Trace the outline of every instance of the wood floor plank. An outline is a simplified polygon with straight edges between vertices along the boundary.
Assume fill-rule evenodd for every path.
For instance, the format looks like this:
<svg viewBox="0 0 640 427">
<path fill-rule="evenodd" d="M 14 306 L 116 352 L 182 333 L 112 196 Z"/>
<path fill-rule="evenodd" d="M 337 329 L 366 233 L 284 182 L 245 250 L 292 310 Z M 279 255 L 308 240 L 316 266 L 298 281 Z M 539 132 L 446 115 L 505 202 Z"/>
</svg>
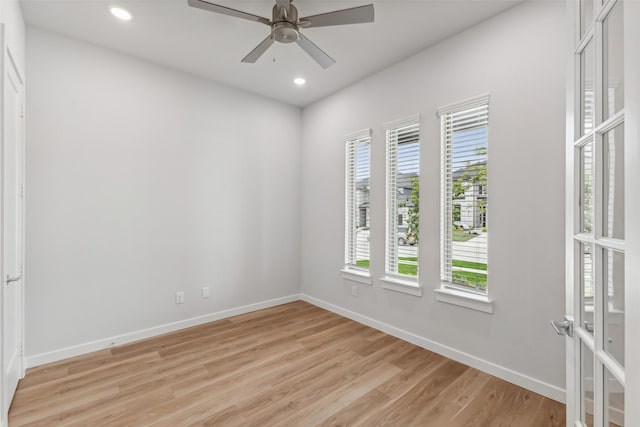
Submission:
<svg viewBox="0 0 640 427">
<path fill-rule="evenodd" d="M 399 399 L 412 389 L 419 382 L 424 378 L 439 370 L 446 363 L 448 359 L 430 352 L 426 352 L 422 361 L 416 361 L 416 365 L 411 365 L 389 381 L 377 388 L 382 392 L 386 394 L 391 400 Z"/>
<path fill-rule="evenodd" d="M 421 426 L 564 426 L 565 407 L 561 404 L 381 332 L 301 301 L 250 313 L 31 369 L 20 383 L 9 414 L 9 426 L 138 426 L 171 427 L 194 426 Z"/>
<path fill-rule="evenodd" d="M 393 401 L 382 410 L 380 415 L 368 418 L 362 425 L 401 426 L 411 425 L 415 418 L 417 413 L 425 406 L 431 403 L 446 387 L 450 382 L 455 380 L 467 370 L 472 369 L 452 360 L 447 360 L 437 369 L 428 375 L 425 376 L 400 398 Z"/>
<path fill-rule="evenodd" d="M 290 419 L 298 420 L 300 414 L 307 418 L 311 418 L 313 408 L 322 407 L 329 405 L 328 400 L 338 404 L 336 410 L 347 405 L 351 401 L 340 402 L 341 394 L 357 388 L 358 383 L 368 378 L 369 373 L 374 373 L 373 381 L 382 382 L 401 370 L 383 362 L 387 356 L 396 354 L 404 348 L 404 343 L 395 340 L 395 342 L 390 342 L 385 346 L 365 357 L 357 357 L 352 367 L 347 366 L 340 372 L 328 372 L 320 379 L 315 382 L 313 389 L 304 388 L 296 391 L 296 387 L 286 384 L 278 390 L 283 392 L 282 402 L 264 409 L 260 415 L 254 415 L 246 419 L 251 423 L 268 423 L 262 425 L 277 425 L 281 422 L 291 425 L 298 425 Z M 279 406 L 280 410 L 274 413 L 274 406 Z M 369 390 L 367 389 L 359 393 L 364 394 Z M 330 413 L 320 418 L 325 419 Z"/>
<path fill-rule="evenodd" d="M 561 427 L 565 425 L 565 405 L 552 400 L 543 398 L 534 416 L 531 421 L 531 425 L 535 426 Z"/>
<path fill-rule="evenodd" d="M 19 414 L 29 411 L 43 403 L 54 405 L 59 401 L 73 400 L 76 396 L 80 396 L 91 392 L 95 393 L 104 388 L 110 388 L 116 385 L 119 376 L 127 377 L 138 369 L 158 359 L 157 352 L 137 356 L 129 360 L 124 360 L 119 363 L 108 368 L 103 366 L 92 371 L 91 375 L 73 374 L 63 379 L 59 379 L 32 387 L 26 391 L 18 388 L 11 409 L 14 414 Z"/>
<path fill-rule="evenodd" d="M 525 390 L 493 376 L 480 391 L 477 397 L 451 420 L 450 425 L 455 426 L 506 426 L 519 421 L 529 423 L 536 411 L 540 403 L 537 399 L 542 397 L 534 393 Z M 535 396 L 532 402 L 531 396 Z"/>
<path fill-rule="evenodd" d="M 388 364 L 378 365 L 374 370 L 368 370 L 357 376 L 351 381 L 339 388 L 326 393 L 325 395 L 310 403 L 305 405 L 300 405 L 300 407 L 287 416 L 280 420 L 274 419 L 271 424 L 275 427 L 284 427 L 302 425 L 316 425 L 352 403 L 356 401 L 399 372 L 398 368 Z"/>
<path fill-rule="evenodd" d="M 269 390 L 285 381 L 298 382 L 304 382 L 300 375 L 321 374 L 331 363 L 340 362 L 343 357 L 353 357 L 349 349 L 349 341 L 356 338 L 352 336 L 347 336 L 341 341 L 337 341 L 318 349 L 304 349 L 292 352 L 284 356 L 266 360 L 266 364 L 240 368 L 240 370 L 230 372 L 222 376 L 208 376 L 189 384 L 182 384 L 174 388 L 177 396 L 174 403 L 184 409 L 178 414 L 169 406 L 163 405 L 156 408 L 150 408 L 148 412 L 152 413 L 148 419 L 156 422 L 165 420 L 167 425 L 181 424 L 183 410 L 195 411 L 198 406 L 208 405 L 206 413 L 217 416 L 219 411 L 225 411 L 234 403 L 239 404 L 260 395 L 262 391 Z M 252 400 L 253 407 L 271 404 L 271 398 L 264 400 Z M 308 366 L 313 366 L 313 369 L 304 369 Z M 288 346 L 288 351 L 296 349 Z"/>
<path fill-rule="evenodd" d="M 374 388 L 368 393 L 364 395 L 360 398 L 352 402 L 317 424 L 320 427 L 342 427 L 353 426 L 361 423 L 366 418 L 370 416 L 372 410 L 385 406 L 390 401 L 389 397 Z"/>
<path fill-rule="evenodd" d="M 432 400 L 430 404 L 426 405 L 417 411 L 414 417 L 414 422 L 419 425 L 427 425 L 437 426 L 446 425 L 475 398 L 490 379 L 489 375 L 473 369 L 468 369 L 455 380 L 450 383 L 439 395 L 437 399 Z"/>
</svg>

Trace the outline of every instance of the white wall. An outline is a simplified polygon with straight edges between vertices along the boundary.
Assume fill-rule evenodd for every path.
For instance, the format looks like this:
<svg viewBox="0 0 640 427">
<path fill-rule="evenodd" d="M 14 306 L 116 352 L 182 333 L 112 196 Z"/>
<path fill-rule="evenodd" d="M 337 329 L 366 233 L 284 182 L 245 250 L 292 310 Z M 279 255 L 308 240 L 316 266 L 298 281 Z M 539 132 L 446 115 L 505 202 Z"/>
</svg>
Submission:
<svg viewBox="0 0 640 427">
<path fill-rule="evenodd" d="M 564 309 L 564 124 L 565 10 L 562 2 L 528 2 L 306 108 L 303 113 L 302 188 L 302 291 L 306 295 L 404 331 L 437 348 L 451 347 L 461 359 L 478 361 L 477 366 L 491 367 L 492 371 L 561 400 L 564 386 L 564 340 L 554 335 L 547 321 L 562 318 Z M 438 107 L 490 93 L 489 170 L 489 281 L 490 295 L 495 301 L 495 313 L 491 315 L 435 301 L 433 289 L 439 286 L 440 154 Z M 384 274 L 385 174 L 384 132 L 381 124 L 416 113 L 421 113 L 422 139 L 420 282 L 424 287 L 423 298 L 382 289 L 379 279 Z M 357 299 L 350 295 L 352 282 L 341 279 L 339 271 L 343 267 L 344 229 L 344 135 L 368 127 L 373 128 L 372 149 L 372 190 L 371 251 L 373 286 L 360 285 Z"/>
<path fill-rule="evenodd" d="M 301 113 L 298 109 L 98 47 L 29 27 L 27 34 L 27 67 L 30 79 L 27 100 L 27 167 L 26 352 L 29 357 L 152 327 L 299 293 L 299 173 Z M 174 292 L 184 290 L 186 301 L 182 306 L 174 304 Z M 200 299 L 200 287 L 210 286 L 211 298 Z"/>
</svg>

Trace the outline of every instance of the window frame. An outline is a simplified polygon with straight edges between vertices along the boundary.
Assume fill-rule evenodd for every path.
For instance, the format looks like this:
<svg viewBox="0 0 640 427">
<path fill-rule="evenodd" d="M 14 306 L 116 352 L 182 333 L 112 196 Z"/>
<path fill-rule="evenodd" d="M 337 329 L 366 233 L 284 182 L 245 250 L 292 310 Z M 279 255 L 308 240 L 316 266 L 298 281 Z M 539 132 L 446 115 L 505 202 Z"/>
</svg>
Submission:
<svg viewBox="0 0 640 427">
<path fill-rule="evenodd" d="M 417 137 L 419 158 L 422 150 L 421 135 L 422 129 L 419 115 L 415 114 L 402 119 L 384 123 L 386 156 L 385 187 L 386 194 L 385 201 L 385 255 L 383 284 L 383 288 L 416 296 L 422 296 L 422 291 L 419 282 L 419 244 L 415 246 L 418 269 L 416 276 L 408 275 L 397 272 L 398 223 L 397 188 L 397 154 L 398 140 L 390 138 L 392 132 L 415 126 L 417 131 Z M 418 179 L 420 178 L 421 170 L 419 159 L 418 170 Z M 391 158 L 392 150 L 395 155 Z M 396 268 L 390 268 L 393 264 Z"/>
<path fill-rule="evenodd" d="M 357 163 L 357 144 L 366 143 L 369 147 L 368 167 L 371 172 L 371 129 L 368 128 L 346 135 L 343 139 L 345 147 L 345 237 L 344 268 L 342 269 L 343 277 L 349 279 L 368 284 L 372 284 L 369 281 L 371 264 L 368 267 L 358 266 L 356 262 L 358 245 L 356 236 L 358 227 L 359 218 L 361 214 L 357 205 L 356 189 L 357 181 L 356 175 Z M 371 245 L 369 240 L 368 244 L 369 255 L 371 252 Z M 371 185 L 371 173 L 369 173 L 369 188 Z M 371 263 L 371 257 L 369 257 L 369 263 Z"/>
<path fill-rule="evenodd" d="M 441 248 L 440 269 L 440 284 L 435 290 L 439 301 L 458 305 L 488 313 L 493 313 L 493 301 L 489 296 L 489 285 L 488 280 L 486 290 L 482 290 L 468 286 L 457 284 L 452 281 L 447 280 L 447 275 L 452 273 L 453 268 L 452 261 L 452 236 L 453 228 L 452 221 L 456 200 L 452 193 L 452 144 L 451 137 L 447 135 L 448 121 L 450 115 L 486 106 L 488 120 L 490 104 L 490 95 L 486 94 L 439 108 L 437 114 L 441 122 L 441 135 L 440 139 L 441 147 L 441 217 L 440 244 Z M 489 162 L 488 158 L 489 146 L 489 123 L 487 123 L 487 175 L 489 175 Z M 489 184 L 482 184 L 482 196 L 487 197 Z M 484 221 L 489 220 L 489 216 L 485 210 L 484 215 Z M 487 259 L 489 255 L 488 244 L 487 245 Z"/>
</svg>

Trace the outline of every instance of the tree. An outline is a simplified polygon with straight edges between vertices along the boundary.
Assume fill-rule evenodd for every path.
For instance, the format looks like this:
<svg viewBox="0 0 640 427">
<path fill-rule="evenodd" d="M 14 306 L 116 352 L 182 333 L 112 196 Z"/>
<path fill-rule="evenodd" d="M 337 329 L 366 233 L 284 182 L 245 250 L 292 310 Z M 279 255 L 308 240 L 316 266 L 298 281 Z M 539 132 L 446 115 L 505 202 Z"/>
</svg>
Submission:
<svg viewBox="0 0 640 427">
<path fill-rule="evenodd" d="M 408 210 L 408 232 L 407 237 L 412 236 L 416 244 L 418 244 L 419 238 L 419 199 L 420 185 L 418 177 L 411 177 L 410 182 L 412 186 L 412 191 L 410 196 L 411 206 Z"/>
</svg>

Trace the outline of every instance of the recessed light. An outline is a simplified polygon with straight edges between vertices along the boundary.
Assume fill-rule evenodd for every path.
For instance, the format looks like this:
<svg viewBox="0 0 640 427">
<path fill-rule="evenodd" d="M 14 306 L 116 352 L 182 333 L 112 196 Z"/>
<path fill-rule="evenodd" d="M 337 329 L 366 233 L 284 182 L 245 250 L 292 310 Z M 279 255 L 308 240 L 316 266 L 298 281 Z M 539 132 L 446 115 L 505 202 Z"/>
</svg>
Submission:
<svg viewBox="0 0 640 427">
<path fill-rule="evenodd" d="M 132 17 L 131 13 L 124 9 L 119 7 L 111 7 L 110 10 L 111 14 L 119 19 L 126 21 L 128 21 L 132 19 Z"/>
<path fill-rule="evenodd" d="M 304 78 L 300 77 L 294 79 L 294 83 L 299 86 L 302 86 L 306 84 L 306 80 Z"/>
</svg>

